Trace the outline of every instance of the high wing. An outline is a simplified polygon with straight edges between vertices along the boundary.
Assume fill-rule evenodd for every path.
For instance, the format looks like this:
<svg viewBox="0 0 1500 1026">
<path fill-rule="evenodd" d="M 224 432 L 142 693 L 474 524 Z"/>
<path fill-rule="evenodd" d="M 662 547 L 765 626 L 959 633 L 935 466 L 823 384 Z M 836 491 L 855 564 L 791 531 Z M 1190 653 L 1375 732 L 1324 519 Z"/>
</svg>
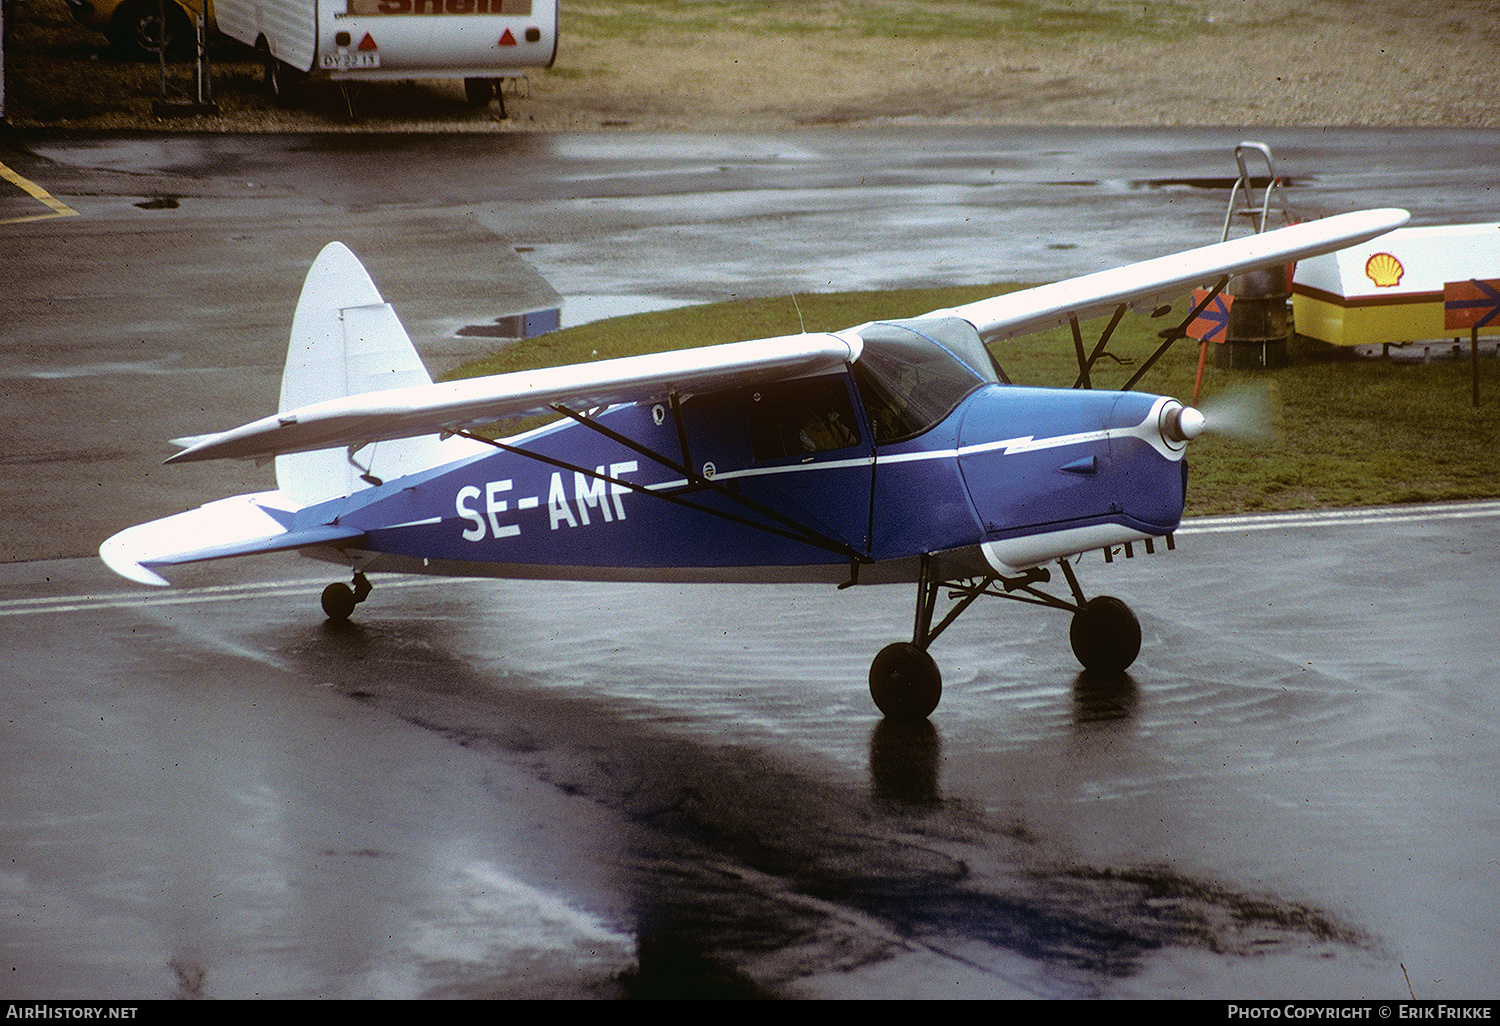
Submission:
<svg viewBox="0 0 1500 1026">
<path fill-rule="evenodd" d="M 450 382 L 409 386 L 335 398 L 283 411 L 235 429 L 194 439 L 167 463 L 231 457 L 257 458 L 341 447 L 355 449 L 374 442 L 456 431 L 565 404 L 576 410 L 663 398 L 674 392 L 696 392 L 839 370 L 858 359 L 863 347 L 857 328 L 846 332 L 802 334 Z M 1122 304 L 1140 304 L 1175 298 L 1198 286 L 1225 276 L 1347 248 L 1401 226 L 1410 218 L 1404 210 L 1382 209 L 1345 214 L 933 312 L 930 316 L 957 316 L 974 324 L 986 342 L 1015 336 L 1107 312 Z"/>
<path fill-rule="evenodd" d="M 930 316 L 958 316 L 973 323 L 986 343 L 1055 327 L 1075 317 L 1082 320 L 1110 312 L 1121 304 L 1142 305 L 1173 299 L 1219 278 L 1348 248 L 1404 225 L 1410 218 L 1405 210 L 1390 208 L 1346 213 L 1261 234 L 1235 239 L 935 312 Z"/>
<path fill-rule="evenodd" d="M 191 440 L 190 446 L 166 460 L 170 463 L 231 457 L 256 458 L 343 446 L 358 447 L 372 442 L 456 430 L 546 410 L 557 402 L 584 410 L 622 402 L 647 401 L 676 392 L 702 392 L 739 384 L 815 374 L 844 368 L 858 357 L 862 344 L 857 335 L 801 334 L 678 351 L 378 391 L 320 402 L 272 415 L 232 430 Z"/>
</svg>

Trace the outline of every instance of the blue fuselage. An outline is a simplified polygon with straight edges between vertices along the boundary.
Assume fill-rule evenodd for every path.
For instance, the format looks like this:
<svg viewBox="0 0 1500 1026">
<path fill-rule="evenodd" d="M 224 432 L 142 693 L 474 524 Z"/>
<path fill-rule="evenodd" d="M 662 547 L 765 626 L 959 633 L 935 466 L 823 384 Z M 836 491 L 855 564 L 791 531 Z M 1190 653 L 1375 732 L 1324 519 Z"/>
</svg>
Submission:
<svg viewBox="0 0 1500 1026">
<path fill-rule="evenodd" d="M 570 419 L 503 441 L 508 447 L 391 482 L 298 512 L 298 529 L 332 523 L 365 531 L 342 552 L 364 569 L 489 576 L 621 580 L 847 580 L 858 562 L 865 582 L 908 578 L 918 555 L 940 553 L 971 562 L 978 572 L 1008 572 L 1087 549 L 1169 534 L 1182 515 L 1186 473 L 1180 450 L 1163 441 L 1156 421 L 1167 400 L 1146 394 L 1027 388 L 976 379 L 930 423 L 917 422 L 853 370 L 845 374 L 688 397 L 675 409 L 668 402 L 612 407 L 582 422 Z"/>
</svg>

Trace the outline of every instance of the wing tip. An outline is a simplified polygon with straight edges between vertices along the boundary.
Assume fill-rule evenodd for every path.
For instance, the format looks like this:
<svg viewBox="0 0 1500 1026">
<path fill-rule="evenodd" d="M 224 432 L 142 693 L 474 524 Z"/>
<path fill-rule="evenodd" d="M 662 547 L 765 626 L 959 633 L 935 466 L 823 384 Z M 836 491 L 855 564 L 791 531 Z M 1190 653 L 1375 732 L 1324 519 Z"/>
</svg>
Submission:
<svg viewBox="0 0 1500 1026">
<path fill-rule="evenodd" d="M 1368 222 L 1370 229 L 1379 234 L 1399 228 L 1409 223 L 1411 216 L 1410 212 L 1404 208 L 1384 207 L 1356 211 L 1334 216 L 1347 218 L 1351 220 L 1359 219 Z"/>
<path fill-rule="evenodd" d="M 126 537 L 132 529 L 127 529 L 107 539 L 99 548 L 99 556 L 108 568 L 120 576 L 137 583 L 159 588 L 171 587 L 171 583 L 140 560 L 139 553 L 134 552 Z"/>
</svg>

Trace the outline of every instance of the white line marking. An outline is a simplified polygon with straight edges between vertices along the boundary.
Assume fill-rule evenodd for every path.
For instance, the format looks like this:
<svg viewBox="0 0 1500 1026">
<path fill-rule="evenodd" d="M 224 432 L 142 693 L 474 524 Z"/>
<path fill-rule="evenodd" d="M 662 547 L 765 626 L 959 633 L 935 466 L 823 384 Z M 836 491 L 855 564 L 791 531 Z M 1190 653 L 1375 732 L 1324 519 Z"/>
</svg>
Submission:
<svg viewBox="0 0 1500 1026">
<path fill-rule="evenodd" d="M 392 530 L 404 528 L 435 525 L 443 522 L 443 517 L 432 517 L 424 519 L 415 520 L 393 525 L 384 525 L 378 528 L 371 528 L 382 530 Z"/>
<path fill-rule="evenodd" d="M 1180 536 L 1193 534 L 1281 530 L 1310 527 L 1363 525 L 1471 519 L 1500 516 L 1500 501 L 1479 501 L 1475 502 L 1380 508 L 1306 511 L 1268 514 L 1194 518 L 1186 519 L 1176 533 Z"/>
<path fill-rule="evenodd" d="M 1175 534 L 1183 535 L 1406 523 L 1426 523 L 1500 517 L 1500 500 L 1399 507 L 1313 511 L 1187 519 Z M 148 593 L 123 593 L 105 596 L 80 595 L 0 600 L 0 618 L 21 616 L 197 604 L 261 598 L 319 594 L 329 581 L 324 578 L 199 587 Z M 452 579 L 439 576 L 382 576 L 377 589 L 449 585 Z"/>
<path fill-rule="evenodd" d="M 0 601 L 0 617 L 79 612 L 109 609 L 141 608 L 242 600 L 246 599 L 320 594 L 329 582 L 326 578 L 264 582 L 252 584 L 211 586 L 147 593 L 124 593 L 106 596 L 80 595 L 8 600 Z M 450 583 L 448 578 L 416 576 L 383 578 L 378 585 L 383 589 Z"/>
</svg>

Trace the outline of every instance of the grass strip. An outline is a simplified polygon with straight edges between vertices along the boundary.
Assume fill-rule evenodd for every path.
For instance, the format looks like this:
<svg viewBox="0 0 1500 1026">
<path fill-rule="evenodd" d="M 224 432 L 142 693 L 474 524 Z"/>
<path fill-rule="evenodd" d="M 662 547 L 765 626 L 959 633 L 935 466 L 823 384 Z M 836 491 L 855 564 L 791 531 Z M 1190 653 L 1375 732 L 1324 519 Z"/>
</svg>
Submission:
<svg viewBox="0 0 1500 1026">
<path fill-rule="evenodd" d="M 1472 406 L 1468 357 L 1422 363 L 1358 357 L 1350 351 L 1297 336 L 1291 342 L 1289 366 L 1270 371 L 1233 371 L 1207 366 L 1199 405 L 1209 408 L 1229 402 L 1262 406 L 1268 414 L 1269 437 L 1206 436 L 1192 445 L 1189 515 L 1338 508 L 1500 497 L 1500 374 L 1492 357 L 1481 359 L 1480 406 Z M 1026 287 L 1005 283 L 940 289 L 806 294 L 726 302 L 613 318 L 517 342 L 451 373 L 451 379 L 795 333 L 799 330 L 837 330 L 876 319 L 906 317 Z M 1010 377 L 1019 384 L 1069 388 L 1077 374 L 1071 333 L 1064 328 L 998 344 L 993 350 Z M 1108 348 L 1115 358 L 1099 362 L 1093 375 L 1096 388 L 1118 388 L 1159 345 L 1158 332 L 1179 322 L 1189 308 L 1185 298 L 1159 319 L 1127 314 Z M 1198 343 L 1180 340 L 1136 387 L 1190 401 L 1198 363 Z M 1107 319 L 1083 324 L 1084 341 L 1091 346 Z"/>
</svg>

